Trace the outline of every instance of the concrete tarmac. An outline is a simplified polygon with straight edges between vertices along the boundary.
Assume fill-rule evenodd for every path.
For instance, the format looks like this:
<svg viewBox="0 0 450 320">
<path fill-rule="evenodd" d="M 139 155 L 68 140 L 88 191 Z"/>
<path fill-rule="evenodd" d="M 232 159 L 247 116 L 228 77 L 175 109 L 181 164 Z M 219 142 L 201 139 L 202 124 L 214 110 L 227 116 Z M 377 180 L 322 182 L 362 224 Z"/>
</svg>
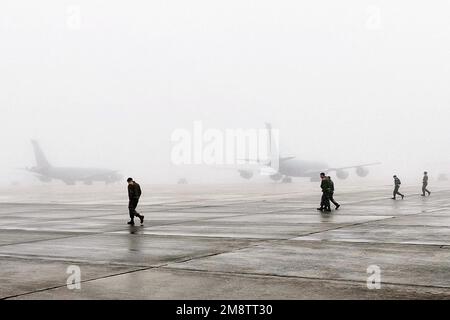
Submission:
<svg viewBox="0 0 450 320">
<path fill-rule="evenodd" d="M 108 187 L 42 187 L 0 190 L 0 298 L 7 299 L 446 299 L 450 298 L 450 189 L 443 185 L 434 189 L 431 197 L 422 198 L 415 188 L 401 188 L 407 196 L 404 200 L 391 201 L 391 186 L 340 189 L 334 196 L 342 205 L 340 210 L 320 214 L 316 209 L 320 196 L 317 186 L 302 189 L 296 185 L 271 185 L 265 186 L 176 186 L 170 187 L 144 186 L 144 196 L 137 210 L 146 216 L 145 225 L 127 226 L 126 186 Z M 79 266 L 81 273 L 81 289 L 67 288 L 68 266 Z M 368 289 L 369 265 L 380 269 L 381 289 Z"/>
</svg>

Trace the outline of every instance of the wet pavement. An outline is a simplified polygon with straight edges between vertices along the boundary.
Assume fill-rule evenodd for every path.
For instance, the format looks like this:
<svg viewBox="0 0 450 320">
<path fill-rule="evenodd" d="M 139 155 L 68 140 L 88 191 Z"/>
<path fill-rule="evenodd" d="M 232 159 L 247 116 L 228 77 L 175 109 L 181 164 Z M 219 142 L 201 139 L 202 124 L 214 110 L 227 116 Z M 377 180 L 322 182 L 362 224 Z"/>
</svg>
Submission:
<svg viewBox="0 0 450 320">
<path fill-rule="evenodd" d="M 247 187 L 244 191 L 241 185 L 222 187 L 148 187 L 138 209 L 147 217 L 144 226 L 127 227 L 127 203 L 122 189 L 111 187 L 85 193 L 82 188 L 38 189 L 27 192 L 3 191 L 0 204 L 0 298 L 19 299 L 446 299 L 450 297 L 450 189 L 440 185 L 430 197 L 422 198 L 413 188 L 402 188 L 408 196 L 403 200 L 390 200 L 391 187 L 372 187 L 364 192 L 350 188 L 341 189 L 335 196 L 342 204 L 341 210 L 321 214 L 316 209 L 320 196 L 316 189 L 298 188 L 295 184 L 283 186 Z M 68 266 L 79 266 L 81 273 L 81 290 L 67 288 Z M 367 287 L 370 265 L 380 269 L 381 289 L 371 289 Z"/>
</svg>

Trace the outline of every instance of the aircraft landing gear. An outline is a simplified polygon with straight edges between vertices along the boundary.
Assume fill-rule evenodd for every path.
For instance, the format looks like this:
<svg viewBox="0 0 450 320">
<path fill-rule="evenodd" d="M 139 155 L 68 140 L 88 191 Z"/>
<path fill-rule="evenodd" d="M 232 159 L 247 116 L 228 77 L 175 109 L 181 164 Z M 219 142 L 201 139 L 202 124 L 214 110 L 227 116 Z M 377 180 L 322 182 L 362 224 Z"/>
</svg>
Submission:
<svg viewBox="0 0 450 320">
<path fill-rule="evenodd" d="M 292 178 L 288 176 L 286 176 L 282 179 L 282 183 L 292 183 Z"/>
</svg>

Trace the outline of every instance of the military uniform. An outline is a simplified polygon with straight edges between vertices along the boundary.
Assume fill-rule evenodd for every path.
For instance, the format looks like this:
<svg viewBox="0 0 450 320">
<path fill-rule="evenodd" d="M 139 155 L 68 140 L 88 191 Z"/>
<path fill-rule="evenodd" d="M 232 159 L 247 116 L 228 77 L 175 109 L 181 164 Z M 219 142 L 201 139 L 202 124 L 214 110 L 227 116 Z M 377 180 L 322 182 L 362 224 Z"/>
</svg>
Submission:
<svg viewBox="0 0 450 320">
<path fill-rule="evenodd" d="M 139 184 L 133 181 L 133 183 L 128 185 L 129 207 L 128 205 L 129 210 L 129 214 L 131 221 L 134 221 L 135 216 L 140 218 L 142 217 L 136 210 L 141 194 L 142 194 L 141 189 Z"/>
<path fill-rule="evenodd" d="M 428 176 L 426 173 L 423 178 L 422 195 L 423 196 L 425 196 L 427 192 L 429 196 L 432 193 L 427 189 L 428 183 Z"/>
<path fill-rule="evenodd" d="M 330 182 L 327 178 L 323 178 L 321 183 L 322 195 L 320 207 L 320 209 L 324 209 L 328 211 L 331 211 L 330 206 L 330 202 L 331 186 Z"/>
<path fill-rule="evenodd" d="M 404 196 L 404 195 L 399 192 L 399 190 L 401 183 L 400 179 L 398 177 L 394 177 L 395 188 L 394 189 L 393 193 L 393 197 L 392 199 L 396 200 L 396 195 L 400 195 L 402 198 L 403 200 Z"/>
<path fill-rule="evenodd" d="M 330 177 L 328 178 L 330 187 L 329 199 L 336 207 L 337 210 L 340 206 L 339 203 L 337 203 L 334 199 L 334 183 L 331 179 Z"/>
</svg>

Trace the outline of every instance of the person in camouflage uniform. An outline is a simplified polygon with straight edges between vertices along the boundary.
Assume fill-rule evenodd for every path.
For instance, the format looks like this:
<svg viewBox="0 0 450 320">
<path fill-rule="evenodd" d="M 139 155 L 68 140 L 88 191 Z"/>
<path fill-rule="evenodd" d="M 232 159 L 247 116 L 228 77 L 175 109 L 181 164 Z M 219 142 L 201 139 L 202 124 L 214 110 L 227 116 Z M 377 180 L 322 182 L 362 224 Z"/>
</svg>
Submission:
<svg viewBox="0 0 450 320">
<path fill-rule="evenodd" d="M 320 174 L 321 182 L 322 196 L 320 206 L 317 210 L 322 211 L 330 212 L 331 211 L 330 207 L 330 203 L 331 185 L 329 180 L 325 174 L 326 173 L 322 173 Z"/>
<path fill-rule="evenodd" d="M 396 196 L 399 195 L 402 197 L 402 201 L 404 199 L 404 195 L 399 192 L 399 190 L 401 183 L 400 179 L 395 175 L 393 176 L 394 180 L 395 187 L 393 193 L 393 200 L 396 200 Z"/>
<path fill-rule="evenodd" d="M 335 191 L 334 187 L 334 183 L 331 178 L 330 176 L 326 177 L 328 178 L 330 185 L 330 191 L 329 198 L 330 202 L 332 202 L 335 206 L 335 210 L 338 210 L 340 206 L 340 204 L 335 201 L 334 198 L 334 191 Z"/>
<path fill-rule="evenodd" d="M 423 182 L 422 191 L 422 196 L 425 196 L 427 192 L 429 197 L 431 194 L 431 192 L 427 189 L 428 183 L 428 172 L 424 172 Z"/>
<path fill-rule="evenodd" d="M 142 193 L 141 189 L 139 184 L 132 179 L 131 177 L 127 179 L 128 186 L 129 206 L 128 204 L 130 220 L 128 223 L 130 225 L 134 225 L 134 218 L 135 216 L 139 218 L 142 226 L 144 220 L 144 216 L 140 214 L 136 211 L 136 208 L 139 202 L 140 197 Z"/>
</svg>

